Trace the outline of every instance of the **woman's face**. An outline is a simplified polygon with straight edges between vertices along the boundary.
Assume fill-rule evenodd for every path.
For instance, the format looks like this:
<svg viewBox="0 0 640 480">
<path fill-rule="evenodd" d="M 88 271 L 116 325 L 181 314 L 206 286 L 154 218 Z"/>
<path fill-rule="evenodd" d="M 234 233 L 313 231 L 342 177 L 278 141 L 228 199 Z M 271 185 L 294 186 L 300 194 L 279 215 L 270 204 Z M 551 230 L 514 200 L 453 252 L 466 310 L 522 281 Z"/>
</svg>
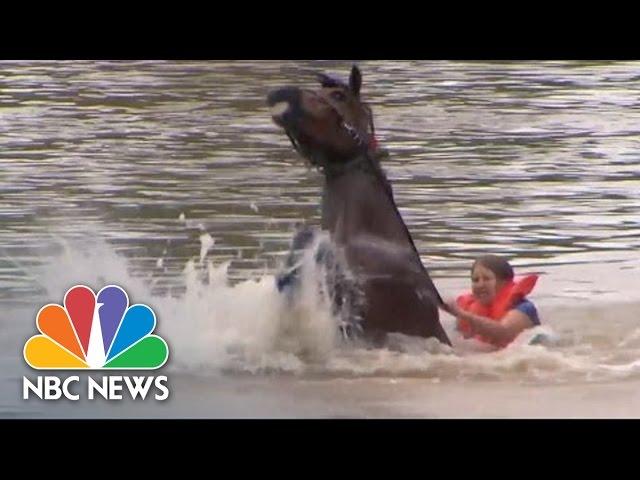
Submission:
<svg viewBox="0 0 640 480">
<path fill-rule="evenodd" d="M 491 303 L 504 282 L 500 280 L 496 277 L 495 273 L 481 264 L 477 264 L 473 270 L 471 275 L 472 283 L 472 292 L 478 301 L 486 305 Z"/>
</svg>

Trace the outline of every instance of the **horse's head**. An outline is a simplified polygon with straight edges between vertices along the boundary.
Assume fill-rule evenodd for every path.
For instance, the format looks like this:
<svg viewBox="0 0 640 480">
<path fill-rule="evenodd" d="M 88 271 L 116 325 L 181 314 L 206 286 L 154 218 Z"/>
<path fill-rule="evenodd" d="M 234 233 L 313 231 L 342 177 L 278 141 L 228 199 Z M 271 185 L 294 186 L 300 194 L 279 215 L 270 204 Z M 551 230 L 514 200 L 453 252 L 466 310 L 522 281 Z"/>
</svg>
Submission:
<svg viewBox="0 0 640 480">
<path fill-rule="evenodd" d="M 361 99 L 360 92 L 362 81 L 360 70 L 354 65 L 351 72 L 348 84 L 324 74 L 318 74 L 320 88 L 315 90 L 302 89 L 295 87 L 284 87 L 271 92 L 266 99 L 271 111 L 273 121 L 285 130 L 297 151 L 314 165 L 326 168 L 336 164 L 343 164 L 358 156 L 367 150 L 375 148 L 374 131 L 371 110 Z"/>
</svg>

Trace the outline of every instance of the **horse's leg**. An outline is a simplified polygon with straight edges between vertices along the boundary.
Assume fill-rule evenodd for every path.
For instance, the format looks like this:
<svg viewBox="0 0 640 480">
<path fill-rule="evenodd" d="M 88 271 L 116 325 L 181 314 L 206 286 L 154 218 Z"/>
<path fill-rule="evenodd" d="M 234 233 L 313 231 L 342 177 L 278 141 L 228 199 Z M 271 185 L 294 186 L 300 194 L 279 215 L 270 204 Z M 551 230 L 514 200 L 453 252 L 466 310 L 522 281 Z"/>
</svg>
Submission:
<svg viewBox="0 0 640 480">
<path fill-rule="evenodd" d="M 286 289 L 290 289 L 297 285 L 299 281 L 300 269 L 300 263 L 304 250 L 312 244 L 316 234 L 315 230 L 309 227 L 301 227 L 295 234 L 292 240 L 291 247 L 288 255 L 281 270 L 276 276 L 276 285 L 280 293 Z"/>
<path fill-rule="evenodd" d="M 326 239 L 321 239 L 315 248 L 313 260 L 319 277 L 318 294 L 324 296 L 330 302 L 332 315 L 338 319 L 341 333 L 346 337 L 351 337 L 359 335 L 361 331 L 360 321 L 362 317 L 361 307 L 362 295 L 357 284 L 349 274 L 345 261 L 336 251 L 333 245 Z M 320 233 L 316 228 L 304 227 L 296 232 L 292 242 L 290 251 L 281 270 L 276 276 L 276 285 L 279 291 L 287 295 L 289 299 L 295 298 L 299 290 L 301 281 L 303 256 L 315 243 Z"/>
</svg>

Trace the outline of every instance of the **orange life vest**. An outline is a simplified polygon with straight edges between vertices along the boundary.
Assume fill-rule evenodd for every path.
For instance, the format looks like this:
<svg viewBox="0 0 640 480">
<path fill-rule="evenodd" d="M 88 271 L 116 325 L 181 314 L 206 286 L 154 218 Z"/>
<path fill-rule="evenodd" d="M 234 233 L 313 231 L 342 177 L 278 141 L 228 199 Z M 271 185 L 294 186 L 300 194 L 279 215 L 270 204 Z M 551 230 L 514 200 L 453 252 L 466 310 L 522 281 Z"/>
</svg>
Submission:
<svg viewBox="0 0 640 480">
<path fill-rule="evenodd" d="M 530 293 L 535 286 L 538 279 L 538 275 L 532 274 L 523 277 L 515 281 L 512 280 L 502 287 L 490 305 L 486 305 L 480 302 L 474 297 L 472 293 L 468 293 L 461 295 L 457 298 L 457 305 L 462 309 L 471 313 L 486 317 L 498 322 L 516 305 Z M 472 328 L 465 319 L 457 318 L 458 328 L 462 333 L 472 333 Z M 481 335 L 474 336 L 483 342 L 495 344 L 495 342 Z M 506 344 L 498 344 L 498 346 L 506 346 Z"/>
</svg>

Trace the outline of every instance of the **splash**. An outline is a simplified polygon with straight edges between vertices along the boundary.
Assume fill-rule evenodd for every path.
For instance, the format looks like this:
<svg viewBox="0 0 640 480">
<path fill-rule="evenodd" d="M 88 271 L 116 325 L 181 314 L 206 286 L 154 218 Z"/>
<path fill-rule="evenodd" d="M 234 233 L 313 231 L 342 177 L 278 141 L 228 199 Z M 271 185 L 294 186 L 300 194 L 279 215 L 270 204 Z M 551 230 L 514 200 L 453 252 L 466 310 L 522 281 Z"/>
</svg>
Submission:
<svg viewBox="0 0 640 480">
<path fill-rule="evenodd" d="M 300 290 L 293 300 L 278 292 L 274 276 L 266 275 L 231 285 L 228 278 L 229 262 L 216 265 L 205 258 L 214 244 L 213 238 L 206 231 L 200 235 L 201 250 L 199 257 L 188 260 L 178 280 L 181 293 L 160 295 L 154 292 L 155 280 L 152 275 L 142 278 L 131 274 L 128 259 L 116 253 L 113 247 L 95 235 L 81 241 L 55 238 L 55 254 L 38 267 L 30 268 L 30 275 L 37 279 L 43 291 L 42 302 L 60 297 L 68 287 L 82 279 L 83 283 L 94 287 L 112 283 L 122 285 L 135 301 L 148 303 L 158 315 L 158 332 L 166 337 L 173 353 L 169 368 L 204 373 L 228 371 L 257 373 L 271 371 L 304 372 L 305 366 L 325 361 L 332 353 L 339 339 L 337 321 L 325 296 L 318 294 L 318 267 L 313 260 L 313 251 L 307 252 L 302 263 Z"/>
<path fill-rule="evenodd" d="M 122 285 L 134 301 L 144 302 L 153 308 L 158 317 L 157 332 L 168 341 L 172 354 L 168 370 L 204 374 L 274 373 L 329 377 L 409 377 L 440 381 L 481 380 L 545 383 L 594 382 L 640 377 L 640 333 L 629 313 L 634 309 L 620 305 L 615 329 L 607 328 L 600 322 L 593 322 L 591 332 L 578 322 L 585 317 L 585 311 L 546 310 L 543 315 L 548 325 L 525 332 L 505 350 L 494 351 L 458 336 L 447 316 L 441 320 L 454 344 L 453 349 L 430 339 L 391 335 L 386 347 L 374 349 L 358 341 L 345 341 L 340 334 L 342 316 L 333 311 L 323 283 L 324 276 L 316 260 L 318 242 L 306 250 L 300 259 L 300 289 L 293 299 L 279 292 L 274 275 L 264 275 L 233 284 L 229 281 L 230 262 L 215 264 L 206 258 L 213 246 L 212 237 L 203 231 L 200 255 L 189 260 L 176 280 L 181 286 L 180 292 L 157 294 L 153 273 L 143 277 L 131 274 L 131 263 L 98 235 L 82 240 L 55 239 L 57 253 L 42 260 L 41 266 L 28 268 L 29 277 L 36 278 L 43 292 L 36 300 L 41 305 L 61 297 L 68 288 L 80 281 L 95 288 L 110 283 Z M 8 330 L 16 342 L 23 341 L 23 331 Z M 597 318 L 612 310 L 603 308 L 602 312 L 589 310 L 587 315 Z M 31 324 L 22 318 L 21 324 Z"/>
</svg>

